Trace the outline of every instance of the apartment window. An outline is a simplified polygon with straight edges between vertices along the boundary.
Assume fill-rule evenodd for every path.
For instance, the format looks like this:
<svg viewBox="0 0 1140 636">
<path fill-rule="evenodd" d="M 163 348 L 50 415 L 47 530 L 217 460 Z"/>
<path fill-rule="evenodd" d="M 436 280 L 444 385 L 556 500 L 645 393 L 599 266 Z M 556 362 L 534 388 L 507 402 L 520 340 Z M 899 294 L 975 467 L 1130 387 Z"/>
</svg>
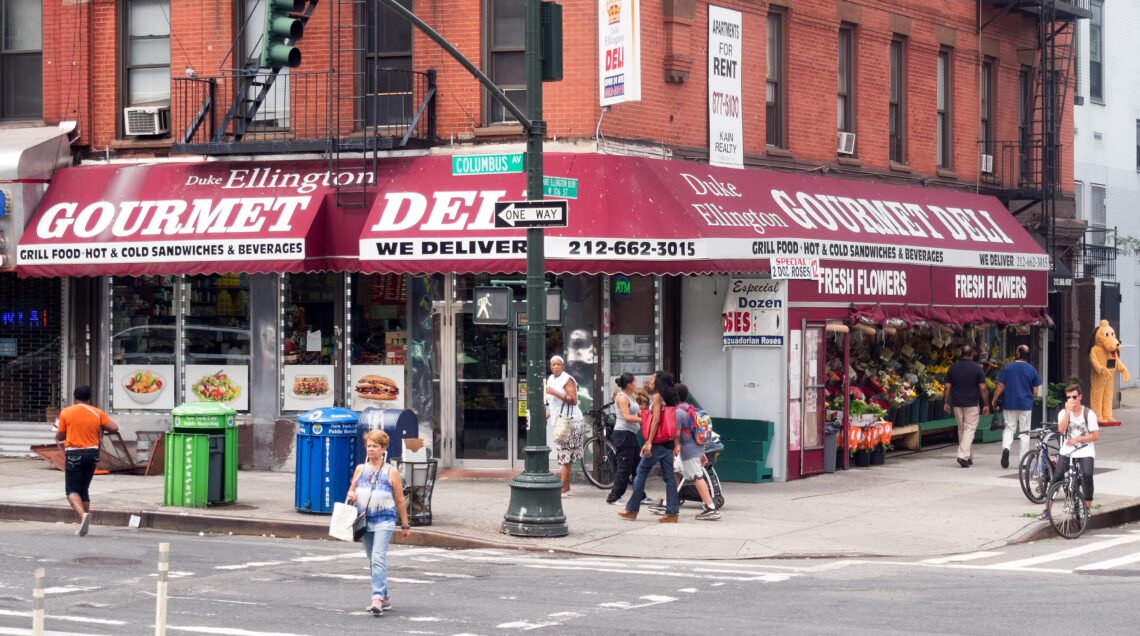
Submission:
<svg viewBox="0 0 1140 636">
<path fill-rule="evenodd" d="M 980 102 L 982 153 L 992 158 L 994 154 L 993 139 L 993 122 L 994 110 L 993 106 L 995 73 L 996 61 L 991 58 L 985 58 L 982 65 L 981 73 Z M 992 172 L 992 168 L 985 172 Z"/>
<path fill-rule="evenodd" d="M 1075 218 L 1079 220 L 1085 220 L 1087 212 L 1085 208 L 1084 197 L 1084 183 L 1076 180 L 1074 183 L 1074 208 Z"/>
<path fill-rule="evenodd" d="M 1083 58 L 1081 50 L 1081 42 L 1082 42 L 1080 22 L 1074 22 L 1072 26 L 1073 37 L 1072 42 L 1074 61 L 1073 67 L 1074 81 L 1074 103 L 1077 105 L 1083 105 L 1082 88 L 1081 82 L 1082 78 L 1081 66 L 1083 63 Z"/>
<path fill-rule="evenodd" d="M 490 66 L 490 78 L 521 111 L 526 112 L 526 82 L 524 50 L 525 44 L 525 0 L 489 0 L 488 32 L 485 36 Z M 489 108 L 489 123 L 504 123 L 516 121 L 513 115 L 498 102 L 488 96 Z"/>
<path fill-rule="evenodd" d="M 1087 242 L 1094 245 L 1105 245 L 1106 207 L 1107 191 L 1104 185 L 1091 184 L 1091 199 L 1089 213 L 1087 218 L 1088 224 Z"/>
<path fill-rule="evenodd" d="M 1091 7 L 1092 16 L 1089 26 L 1089 94 L 1091 99 L 1099 101 L 1103 100 L 1103 59 L 1104 55 L 1103 28 L 1103 0 L 1092 0 Z"/>
<path fill-rule="evenodd" d="M 905 77 L 905 40 L 900 37 L 894 37 L 890 45 L 889 130 L 889 157 L 890 161 L 901 164 L 906 163 L 905 144 L 905 92 L 906 88 Z"/>
<path fill-rule="evenodd" d="M 42 0 L 0 0 L 0 119 L 37 118 L 42 117 Z"/>
<path fill-rule="evenodd" d="M 938 168 L 948 169 L 952 168 L 952 124 L 951 120 L 953 99 L 952 94 L 952 50 L 944 47 L 939 52 L 937 59 L 936 81 L 937 87 L 936 130 L 937 141 L 936 145 L 937 163 Z"/>
<path fill-rule="evenodd" d="M 414 115 L 414 80 L 412 56 L 413 26 L 382 3 L 366 2 L 364 8 L 367 24 L 367 40 L 365 50 L 365 112 L 364 119 L 367 125 L 395 125 L 409 123 Z M 398 0 L 402 6 L 412 10 L 412 0 Z"/>
<path fill-rule="evenodd" d="M 125 77 L 126 84 L 124 93 L 127 106 L 147 105 L 160 102 L 169 103 L 171 78 L 170 67 L 170 43 L 169 0 L 129 0 L 126 5 L 127 36 L 124 57 L 126 61 Z"/>
<path fill-rule="evenodd" d="M 854 84 L 855 80 L 854 69 L 854 25 L 845 24 L 840 27 L 838 35 L 837 107 L 837 131 L 855 133 L 854 100 Z"/>
<path fill-rule="evenodd" d="M 770 10 L 767 17 L 766 28 L 766 144 L 772 146 L 782 148 L 786 147 L 785 128 L 785 115 L 786 111 L 784 78 L 785 68 L 784 62 L 785 40 L 785 16 L 783 12 Z"/>
<path fill-rule="evenodd" d="M 1140 118 L 1136 122 L 1136 167 L 1139 172 L 1140 170 Z"/>
</svg>

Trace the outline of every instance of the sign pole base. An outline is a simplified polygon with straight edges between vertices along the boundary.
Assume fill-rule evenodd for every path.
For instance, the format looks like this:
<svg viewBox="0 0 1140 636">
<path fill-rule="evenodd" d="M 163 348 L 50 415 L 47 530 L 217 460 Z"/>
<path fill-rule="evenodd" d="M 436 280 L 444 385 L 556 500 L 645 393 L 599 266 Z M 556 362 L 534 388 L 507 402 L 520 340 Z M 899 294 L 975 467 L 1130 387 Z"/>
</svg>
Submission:
<svg viewBox="0 0 1140 636">
<path fill-rule="evenodd" d="M 558 477 L 551 472 L 539 473 L 523 472 L 508 482 L 511 489 L 511 501 L 501 526 L 501 532 L 513 536 L 536 537 L 559 537 L 569 535 L 569 530 L 561 503 L 561 483 Z M 528 455 L 532 452 L 549 454 L 549 447 L 528 447 L 523 450 Z"/>
</svg>

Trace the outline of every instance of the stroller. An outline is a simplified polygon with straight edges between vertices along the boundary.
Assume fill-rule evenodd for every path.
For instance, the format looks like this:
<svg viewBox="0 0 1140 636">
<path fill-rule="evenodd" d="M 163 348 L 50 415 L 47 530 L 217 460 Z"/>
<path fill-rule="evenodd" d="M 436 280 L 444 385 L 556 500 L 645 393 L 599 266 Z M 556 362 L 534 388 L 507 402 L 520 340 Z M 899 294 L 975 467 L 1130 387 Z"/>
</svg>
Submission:
<svg viewBox="0 0 1140 636">
<path fill-rule="evenodd" d="M 715 430 L 703 448 L 708 462 L 702 467 L 704 478 L 710 489 L 713 501 L 718 510 L 724 506 L 725 502 L 719 478 L 715 466 L 719 453 L 725 448 Z M 701 498 L 694 484 L 681 476 L 678 480 L 678 487 L 679 503 L 683 504 L 687 501 L 701 503 Z M 663 510 L 666 504 L 663 498 L 655 503 L 655 507 Z"/>
</svg>

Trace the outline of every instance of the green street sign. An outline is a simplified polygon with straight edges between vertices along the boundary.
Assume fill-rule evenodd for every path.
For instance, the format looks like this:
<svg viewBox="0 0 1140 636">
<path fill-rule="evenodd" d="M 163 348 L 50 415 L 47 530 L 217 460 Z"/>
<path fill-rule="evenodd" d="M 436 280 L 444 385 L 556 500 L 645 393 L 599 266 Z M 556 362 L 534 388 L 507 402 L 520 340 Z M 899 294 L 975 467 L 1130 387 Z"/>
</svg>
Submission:
<svg viewBox="0 0 1140 636">
<path fill-rule="evenodd" d="M 571 178 L 555 177 L 543 176 L 543 188 L 544 196 L 557 198 L 578 199 L 578 180 Z"/>
<path fill-rule="evenodd" d="M 463 176 L 493 174 L 522 173 L 525 167 L 524 153 L 513 153 L 511 154 L 464 155 L 453 155 L 452 160 L 452 170 L 453 176 Z"/>
</svg>

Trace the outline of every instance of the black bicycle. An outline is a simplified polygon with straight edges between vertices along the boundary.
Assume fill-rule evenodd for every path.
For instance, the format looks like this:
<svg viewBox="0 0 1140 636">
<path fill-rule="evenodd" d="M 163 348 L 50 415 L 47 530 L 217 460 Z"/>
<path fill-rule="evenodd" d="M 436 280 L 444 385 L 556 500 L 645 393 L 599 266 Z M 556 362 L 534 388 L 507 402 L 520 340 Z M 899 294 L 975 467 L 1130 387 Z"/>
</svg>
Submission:
<svg viewBox="0 0 1140 636">
<path fill-rule="evenodd" d="M 1056 481 L 1049 486 L 1046 497 L 1046 514 L 1053 529 L 1061 536 L 1067 539 L 1076 539 L 1084 533 L 1087 527 L 1090 512 L 1086 505 L 1081 492 L 1081 484 L 1083 473 L 1079 462 L 1074 458 L 1070 458 L 1068 470 L 1064 478 Z M 1079 444 L 1074 449 L 1084 448 L 1085 444 Z"/>
<path fill-rule="evenodd" d="M 1019 465 L 1019 481 L 1023 492 L 1030 501 L 1036 504 L 1041 504 L 1045 502 L 1048 487 L 1055 468 L 1057 454 L 1060 448 L 1060 437 L 1055 426 L 1050 426 L 1028 432 L 1031 437 L 1038 439 L 1037 448 L 1026 453 L 1021 459 Z"/>
<path fill-rule="evenodd" d="M 583 473 L 588 481 L 599 489 L 609 489 L 613 487 L 617 466 L 617 450 L 609 438 L 616 424 L 616 417 L 611 408 L 613 401 L 588 412 L 585 417 L 589 428 L 586 432 L 581 463 Z"/>
</svg>

